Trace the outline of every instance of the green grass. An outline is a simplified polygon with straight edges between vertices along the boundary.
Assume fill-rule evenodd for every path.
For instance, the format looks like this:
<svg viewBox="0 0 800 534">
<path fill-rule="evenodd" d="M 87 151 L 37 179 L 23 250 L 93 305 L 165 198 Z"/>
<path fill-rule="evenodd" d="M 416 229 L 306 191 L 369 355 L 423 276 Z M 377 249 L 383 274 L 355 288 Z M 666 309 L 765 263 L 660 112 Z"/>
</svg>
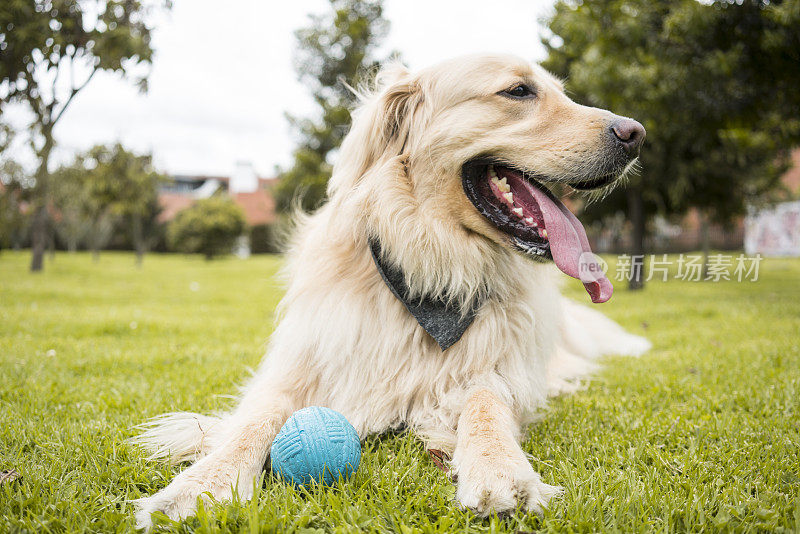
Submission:
<svg viewBox="0 0 800 534">
<path fill-rule="evenodd" d="M 504 518 L 479 519 L 453 505 L 454 487 L 433 465 L 418 442 L 406 433 L 367 440 L 360 472 L 341 487 L 301 494 L 268 476 L 254 503 L 218 505 L 181 524 L 162 521 L 163 528 L 181 532 L 380 531 L 412 532 L 621 531 L 799 531 L 800 520 L 800 260 L 765 260 L 759 282 L 696 283 L 675 281 L 651 283 L 644 292 L 630 293 L 621 288 L 604 310 L 633 332 L 647 334 L 656 348 L 641 359 L 611 358 L 587 390 L 554 401 L 540 423 L 529 428 L 523 445 L 546 482 L 563 485 L 565 492 L 541 518 L 520 512 Z M 169 410 L 210 411 L 224 407 L 262 355 L 281 290 L 274 276 L 281 260 L 273 257 L 211 261 L 177 256 L 149 256 L 139 271 L 128 254 L 105 254 L 97 265 L 86 255 L 58 255 L 41 275 L 27 273 L 28 254 L 4 252 L 0 257 L 0 471 L 15 467 L 23 479 L 0 486 L 0 532 L 132 531 L 131 499 L 157 492 L 177 470 L 144 460 L 140 452 L 123 442 L 144 419 Z M 569 293 L 583 301 L 588 300 L 577 282 L 568 284 Z"/>
</svg>

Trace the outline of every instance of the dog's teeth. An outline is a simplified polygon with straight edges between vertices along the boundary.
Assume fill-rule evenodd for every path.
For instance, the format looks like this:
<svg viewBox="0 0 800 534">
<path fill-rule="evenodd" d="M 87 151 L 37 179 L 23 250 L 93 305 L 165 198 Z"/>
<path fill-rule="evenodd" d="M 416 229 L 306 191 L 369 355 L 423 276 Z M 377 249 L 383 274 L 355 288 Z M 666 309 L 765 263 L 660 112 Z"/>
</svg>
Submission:
<svg viewBox="0 0 800 534">
<path fill-rule="evenodd" d="M 527 224 L 529 225 L 533 225 L 534 223 L 534 221 L 532 217 L 528 217 L 524 219 Z"/>
<path fill-rule="evenodd" d="M 499 184 L 498 185 L 501 191 L 505 193 L 507 193 L 510 191 L 510 187 L 507 183 L 507 181 L 505 177 L 503 177 L 503 178 L 499 180 Z"/>
<path fill-rule="evenodd" d="M 509 203 L 513 203 L 513 193 L 509 192 L 507 192 L 503 194 L 503 196 Z"/>
<path fill-rule="evenodd" d="M 520 217 L 522 217 L 523 213 L 523 212 L 522 208 L 513 208 L 512 211 L 515 214 Z"/>
</svg>

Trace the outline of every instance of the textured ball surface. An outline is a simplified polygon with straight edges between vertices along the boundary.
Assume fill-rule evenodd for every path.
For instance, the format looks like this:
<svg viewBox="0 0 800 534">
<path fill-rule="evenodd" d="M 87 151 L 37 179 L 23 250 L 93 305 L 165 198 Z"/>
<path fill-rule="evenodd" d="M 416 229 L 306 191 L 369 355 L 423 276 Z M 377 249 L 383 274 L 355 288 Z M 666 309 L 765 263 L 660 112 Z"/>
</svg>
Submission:
<svg viewBox="0 0 800 534">
<path fill-rule="evenodd" d="M 272 470 L 288 482 L 307 487 L 313 481 L 333 485 L 341 475 L 344 480 L 357 471 L 361 457 L 360 442 L 356 431 L 343 415 L 331 409 L 322 407 L 308 407 L 295 412 L 283 426 L 273 442 L 271 449 L 271 458 Z"/>
</svg>

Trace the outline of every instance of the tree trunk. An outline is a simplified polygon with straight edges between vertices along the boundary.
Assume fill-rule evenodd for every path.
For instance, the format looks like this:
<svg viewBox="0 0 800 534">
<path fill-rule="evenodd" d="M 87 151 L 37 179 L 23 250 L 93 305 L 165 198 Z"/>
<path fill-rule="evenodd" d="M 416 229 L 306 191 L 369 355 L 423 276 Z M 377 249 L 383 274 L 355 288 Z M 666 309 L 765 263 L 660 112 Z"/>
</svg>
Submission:
<svg viewBox="0 0 800 534">
<path fill-rule="evenodd" d="M 710 249 L 710 238 L 709 231 L 710 223 L 708 214 L 702 211 L 700 215 L 701 233 L 701 244 L 703 256 L 702 273 L 702 279 L 705 280 L 708 273 L 708 261 Z"/>
<path fill-rule="evenodd" d="M 56 248 L 55 233 L 53 228 L 48 228 L 47 237 L 48 235 L 48 252 L 49 258 L 51 262 L 55 259 Z"/>
<path fill-rule="evenodd" d="M 644 288 L 644 250 L 645 228 L 645 219 L 642 192 L 638 187 L 630 187 L 627 189 L 628 203 L 628 216 L 631 222 L 632 227 L 631 232 L 631 272 L 629 282 L 629 289 L 634 290 L 638 290 Z"/>
<path fill-rule="evenodd" d="M 32 250 L 32 256 L 30 268 L 30 272 L 38 272 L 42 271 L 43 267 L 47 236 L 47 221 L 48 217 L 46 205 L 40 205 L 36 207 L 31 228 Z"/>
<path fill-rule="evenodd" d="M 40 161 L 36 176 L 36 183 L 34 191 L 36 208 L 31 229 L 32 247 L 32 254 L 30 272 L 38 272 L 42 270 L 44 265 L 44 255 L 48 238 L 48 225 L 49 215 L 48 211 L 49 193 L 49 172 L 48 167 L 50 154 L 54 144 L 52 128 L 44 127 L 42 133 L 45 141 L 38 155 Z"/>
<path fill-rule="evenodd" d="M 143 262 L 143 257 L 146 251 L 144 235 L 143 237 L 142 219 L 139 214 L 134 214 L 132 217 L 132 234 L 136 255 L 136 266 L 140 268 Z"/>
</svg>

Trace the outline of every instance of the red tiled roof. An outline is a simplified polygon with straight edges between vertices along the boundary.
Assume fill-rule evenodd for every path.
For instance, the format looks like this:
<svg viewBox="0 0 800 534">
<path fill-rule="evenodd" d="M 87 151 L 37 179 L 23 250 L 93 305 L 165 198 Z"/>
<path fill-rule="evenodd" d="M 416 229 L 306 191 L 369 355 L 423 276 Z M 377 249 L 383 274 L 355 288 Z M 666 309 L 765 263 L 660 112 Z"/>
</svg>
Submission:
<svg viewBox="0 0 800 534">
<path fill-rule="evenodd" d="M 277 178 L 259 178 L 259 187 L 256 191 L 249 193 L 237 193 L 231 195 L 232 200 L 242 208 L 248 225 L 270 224 L 276 220 L 275 207 L 275 202 L 267 186 L 275 182 Z M 195 198 L 187 193 L 161 192 L 158 197 L 162 210 L 159 216 L 159 222 L 167 222 L 175 218 L 178 213 L 194 204 Z M 215 178 L 221 180 L 224 178 Z"/>
<path fill-rule="evenodd" d="M 271 194 L 265 188 L 261 187 L 254 192 L 248 193 L 237 193 L 232 196 L 233 200 L 243 209 L 248 224 L 252 226 L 262 224 L 269 224 L 275 221 L 275 202 Z"/>
<path fill-rule="evenodd" d="M 159 203 L 162 209 L 158 217 L 159 222 L 166 222 L 172 220 L 181 211 L 189 207 L 194 203 L 195 199 L 188 194 L 163 192 L 159 194 Z"/>
<path fill-rule="evenodd" d="M 790 157 L 791 161 L 791 167 L 786 171 L 782 177 L 782 182 L 789 190 L 792 195 L 797 195 L 800 191 L 800 149 L 794 149 L 792 152 Z"/>
</svg>

